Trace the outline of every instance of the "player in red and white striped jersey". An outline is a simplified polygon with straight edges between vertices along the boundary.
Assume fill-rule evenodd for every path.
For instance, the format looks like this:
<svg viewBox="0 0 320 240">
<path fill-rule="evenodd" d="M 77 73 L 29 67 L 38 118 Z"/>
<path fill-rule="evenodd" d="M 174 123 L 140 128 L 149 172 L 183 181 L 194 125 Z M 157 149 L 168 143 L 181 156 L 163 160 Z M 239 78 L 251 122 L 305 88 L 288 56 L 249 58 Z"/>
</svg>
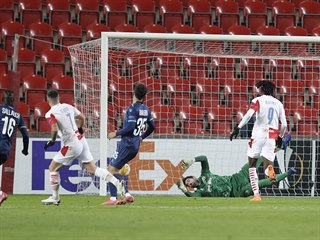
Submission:
<svg viewBox="0 0 320 240">
<path fill-rule="evenodd" d="M 250 181 L 254 195 L 253 201 L 260 201 L 261 199 L 259 192 L 257 171 L 255 167 L 258 157 L 263 157 L 265 173 L 270 179 L 275 179 L 275 173 L 273 168 L 276 151 L 276 144 L 281 148 L 283 138 L 287 127 L 285 112 L 283 105 L 279 100 L 274 97 L 275 86 L 273 82 L 266 80 L 262 80 L 255 85 L 263 95 L 260 96 L 253 99 L 249 109 L 239 124 L 230 136 L 230 140 L 232 141 L 233 137 L 237 137 L 241 128 L 246 125 L 253 115 L 255 113 L 256 118 L 252 132 L 251 138 L 248 144 L 248 149 L 249 173 Z"/>
</svg>

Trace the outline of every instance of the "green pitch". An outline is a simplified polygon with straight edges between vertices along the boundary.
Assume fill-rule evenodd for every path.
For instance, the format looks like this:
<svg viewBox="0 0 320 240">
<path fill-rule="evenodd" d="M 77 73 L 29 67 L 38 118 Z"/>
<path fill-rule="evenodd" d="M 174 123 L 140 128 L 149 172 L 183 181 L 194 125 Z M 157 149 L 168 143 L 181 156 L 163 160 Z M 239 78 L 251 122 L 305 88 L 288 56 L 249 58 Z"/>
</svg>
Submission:
<svg viewBox="0 0 320 240">
<path fill-rule="evenodd" d="M 0 208 L 0 240 L 7 240 L 60 240 L 64 239 L 87 240 L 116 240 L 120 239 L 133 240 L 199 240 L 209 240 L 214 239 L 225 240 L 279 240 L 291 239 L 320 240 L 320 198 L 297 198 L 289 197 L 263 198 L 263 202 L 249 202 L 248 198 L 235 199 L 231 198 L 205 198 L 165 197 L 137 196 L 134 205 L 104 206 L 100 205 L 106 198 L 95 196 L 62 196 L 62 203 L 58 206 L 45 206 L 41 204 L 40 200 L 47 197 L 38 195 L 12 195 Z"/>
</svg>

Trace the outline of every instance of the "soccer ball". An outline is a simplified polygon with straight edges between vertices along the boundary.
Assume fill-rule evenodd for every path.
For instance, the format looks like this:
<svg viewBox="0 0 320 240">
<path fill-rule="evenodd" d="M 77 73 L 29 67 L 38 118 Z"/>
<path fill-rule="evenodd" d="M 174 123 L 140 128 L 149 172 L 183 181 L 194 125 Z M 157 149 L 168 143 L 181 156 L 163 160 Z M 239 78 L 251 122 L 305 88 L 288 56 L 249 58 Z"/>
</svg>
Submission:
<svg viewBox="0 0 320 240">
<path fill-rule="evenodd" d="M 124 176 L 125 176 L 129 175 L 130 171 L 130 166 L 127 164 L 125 164 L 119 171 L 119 175 Z"/>
</svg>

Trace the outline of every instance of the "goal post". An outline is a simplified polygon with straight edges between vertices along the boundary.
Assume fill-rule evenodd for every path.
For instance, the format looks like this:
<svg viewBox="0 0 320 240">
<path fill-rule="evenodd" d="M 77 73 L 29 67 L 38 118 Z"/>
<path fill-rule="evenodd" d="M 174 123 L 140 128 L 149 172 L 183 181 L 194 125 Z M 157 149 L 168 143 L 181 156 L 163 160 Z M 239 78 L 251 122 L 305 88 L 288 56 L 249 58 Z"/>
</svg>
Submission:
<svg viewBox="0 0 320 240">
<path fill-rule="evenodd" d="M 105 167 L 112 157 L 119 139 L 109 141 L 107 137 L 108 131 L 119 129 L 123 122 L 124 112 L 132 99 L 132 88 L 134 83 L 141 82 L 147 84 L 148 92 L 145 102 L 151 109 L 157 129 L 155 133 L 142 144 L 139 154 L 130 164 L 131 172 L 127 180 L 129 190 L 137 194 L 181 194 L 173 184 L 180 177 L 190 175 L 199 176 L 201 167 L 196 163 L 185 171 L 181 170 L 181 160 L 199 155 L 207 155 L 213 173 L 221 175 L 230 175 L 238 171 L 247 161 L 246 148 L 252 122 L 240 134 L 240 140 L 229 141 L 229 135 L 247 109 L 251 99 L 258 93 L 254 85 L 258 80 L 265 79 L 273 80 L 277 87 L 277 96 L 284 104 L 287 111 L 288 130 L 292 135 L 292 140 L 287 149 L 278 153 L 276 171 L 281 172 L 293 166 L 297 168 L 299 172 L 275 188 L 262 189 L 262 194 L 271 195 L 310 196 L 319 194 L 319 147 L 319 85 L 320 39 L 313 37 L 222 35 L 134 33 L 104 32 L 101 39 L 69 47 L 75 83 L 76 106 L 88 117 L 87 138 L 98 138 L 100 166 Z M 108 192 L 104 182 L 100 182 L 99 189 L 101 196 Z M 264 177 L 261 173 L 259 179 Z"/>
</svg>

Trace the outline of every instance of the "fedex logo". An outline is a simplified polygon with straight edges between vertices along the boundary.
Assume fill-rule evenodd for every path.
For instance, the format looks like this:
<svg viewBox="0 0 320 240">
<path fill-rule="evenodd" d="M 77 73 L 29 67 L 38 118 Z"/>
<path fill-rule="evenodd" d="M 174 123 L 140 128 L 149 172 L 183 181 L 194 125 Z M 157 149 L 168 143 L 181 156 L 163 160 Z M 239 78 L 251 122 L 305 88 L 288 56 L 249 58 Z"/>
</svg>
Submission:
<svg viewBox="0 0 320 240">
<path fill-rule="evenodd" d="M 132 191 L 166 191 L 170 190 L 178 178 L 182 177 L 182 176 L 186 170 L 181 168 L 182 159 L 178 164 L 174 164 L 168 159 L 145 159 L 140 157 L 145 153 L 155 153 L 155 142 L 143 142 L 137 155 L 134 159 L 129 162 L 131 169 L 130 175 L 128 177 L 128 188 Z M 45 190 L 46 181 L 45 176 L 46 172 L 48 172 L 49 166 L 52 159 L 47 157 L 48 152 L 52 152 L 51 157 L 60 150 L 61 143 L 57 141 L 55 145 L 49 148 L 45 151 L 43 148 L 45 141 L 34 140 L 32 143 L 32 173 L 31 180 L 32 178 L 31 190 Z M 94 175 L 86 174 L 83 178 L 79 176 L 80 167 L 77 167 L 79 161 L 75 160 L 72 165 L 63 167 L 60 171 L 60 181 L 61 187 L 70 192 L 76 192 L 79 182 L 84 183 L 81 185 L 89 187 L 92 183 L 98 190 L 99 186 L 99 181 Z M 111 161 L 111 157 L 107 159 L 108 163 Z M 77 182 L 73 181 L 77 177 Z M 99 165 L 99 160 L 96 164 Z"/>
</svg>

